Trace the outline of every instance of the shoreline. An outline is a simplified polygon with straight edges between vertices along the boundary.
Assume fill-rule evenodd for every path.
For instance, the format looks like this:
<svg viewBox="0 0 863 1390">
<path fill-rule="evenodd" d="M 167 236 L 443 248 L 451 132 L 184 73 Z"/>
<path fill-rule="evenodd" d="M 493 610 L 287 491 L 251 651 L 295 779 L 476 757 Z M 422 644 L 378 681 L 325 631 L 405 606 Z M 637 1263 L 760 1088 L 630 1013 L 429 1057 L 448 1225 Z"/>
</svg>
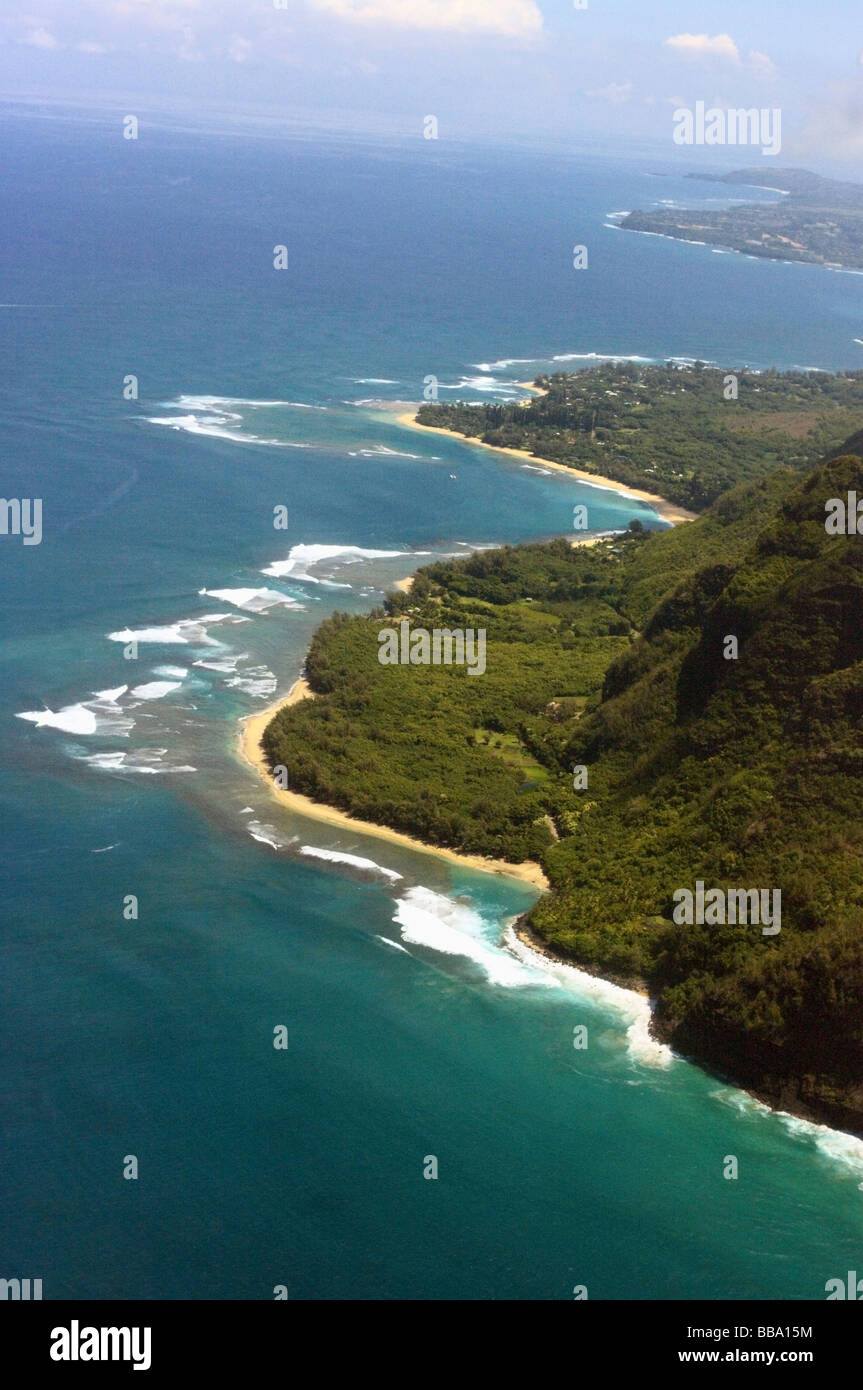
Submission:
<svg viewBox="0 0 863 1390">
<path fill-rule="evenodd" d="M 533 861 L 515 864 L 478 855 L 464 854 L 446 847 L 428 844 L 404 832 L 397 831 L 383 825 L 358 819 L 341 810 L 299 793 L 277 788 L 273 785 L 261 743 L 264 730 L 280 710 L 316 696 L 302 676 L 291 687 L 288 694 L 263 711 L 240 720 L 238 750 L 241 756 L 257 773 L 266 784 L 271 795 L 288 810 L 335 827 L 374 837 L 405 848 L 436 856 L 463 867 L 512 878 L 545 892 L 550 890 L 550 884 L 539 864 Z"/>
<path fill-rule="evenodd" d="M 495 446 L 473 437 L 443 427 L 421 425 L 416 418 L 417 406 L 408 411 L 398 413 L 395 417 L 397 423 L 406 428 L 427 433 L 434 433 L 451 439 L 460 440 L 472 445 L 566 474 L 577 481 L 585 482 L 647 504 L 664 520 L 673 525 L 696 519 L 696 514 L 655 494 L 620 483 L 603 475 L 595 474 L 532 454 L 528 450 L 505 446 Z M 531 388 L 539 394 L 545 394 L 539 388 Z M 516 383 L 527 388 L 526 383 Z"/>
<path fill-rule="evenodd" d="M 260 740 L 265 729 L 276 713 L 305 699 L 316 698 L 305 677 L 299 677 L 284 696 L 262 712 L 241 719 L 237 743 L 238 752 L 266 784 L 272 796 L 287 809 L 336 828 L 349 830 L 419 852 L 433 855 L 463 867 L 515 879 L 547 893 L 552 887 L 539 864 L 529 860 L 519 865 L 475 855 L 466 855 L 444 847 L 434 846 L 379 824 L 360 820 L 336 808 L 314 801 L 303 794 L 280 790 L 273 785 Z M 776 1094 L 740 1083 L 707 1060 L 672 1051 L 669 1041 L 651 1027 L 656 1012 L 645 981 L 591 969 L 558 950 L 534 932 L 527 923 L 527 912 L 511 920 L 510 928 L 515 939 L 528 950 L 555 965 L 565 967 L 632 995 L 648 1007 L 647 1036 L 657 1048 L 666 1049 L 672 1058 L 682 1060 L 742 1094 L 780 1120 L 801 1121 L 817 1131 L 840 1135 L 863 1145 L 863 1134 L 838 1123 L 829 1106 L 823 1108 L 786 1093 Z"/>
<path fill-rule="evenodd" d="M 523 914 L 512 923 L 513 933 L 520 942 L 532 951 L 555 964 L 569 967 L 581 974 L 590 976 L 649 1001 L 651 997 L 644 980 L 618 976 L 611 972 L 602 973 L 557 950 L 534 931 L 526 920 L 527 914 Z M 651 1007 L 651 1018 L 654 1013 Z"/>
<path fill-rule="evenodd" d="M 552 964 L 570 969 L 578 974 L 612 986 L 642 1001 L 649 1009 L 648 1036 L 658 1047 L 667 1049 L 671 1059 L 685 1062 L 720 1083 L 746 1096 L 752 1103 L 784 1122 L 802 1122 L 813 1130 L 808 1136 L 817 1143 L 818 1132 L 839 1135 L 860 1145 L 859 1161 L 863 1162 L 863 1131 L 843 1126 L 827 1105 L 821 1108 L 785 1091 L 777 1093 L 743 1084 L 721 1070 L 719 1065 L 708 1060 L 675 1051 L 669 1039 L 652 1027 L 655 1014 L 654 1000 L 643 980 L 619 976 L 612 972 L 598 971 L 557 950 L 529 927 L 526 912 L 513 920 L 509 926 L 513 936 L 532 954 L 543 958 Z"/>
</svg>

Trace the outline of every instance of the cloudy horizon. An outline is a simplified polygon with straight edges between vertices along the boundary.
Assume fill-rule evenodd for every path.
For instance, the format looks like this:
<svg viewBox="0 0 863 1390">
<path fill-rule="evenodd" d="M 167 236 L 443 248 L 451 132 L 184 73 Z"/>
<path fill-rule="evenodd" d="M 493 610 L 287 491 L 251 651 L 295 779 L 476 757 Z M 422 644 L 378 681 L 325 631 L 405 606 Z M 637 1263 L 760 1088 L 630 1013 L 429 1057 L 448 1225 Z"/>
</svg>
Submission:
<svg viewBox="0 0 863 1390">
<path fill-rule="evenodd" d="M 692 6 L 660 0 L 648 9 L 632 0 L 460 0 L 120 0 L 81 0 L 73 10 L 59 0 L 9 6 L 0 18 L 0 96 L 4 101 L 100 108 L 145 103 L 153 111 L 219 112 L 224 119 L 279 118 L 315 128 L 409 136 L 421 134 L 424 117 L 435 114 L 441 139 L 615 145 L 624 153 L 653 146 L 674 158 L 673 111 L 702 101 L 709 106 L 781 109 L 784 133 L 781 164 L 805 162 L 853 177 L 863 174 L 863 31 L 856 35 L 850 0 L 827 0 L 816 9 L 802 0 L 786 0 L 781 16 L 736 0 Z"/>
</svg>

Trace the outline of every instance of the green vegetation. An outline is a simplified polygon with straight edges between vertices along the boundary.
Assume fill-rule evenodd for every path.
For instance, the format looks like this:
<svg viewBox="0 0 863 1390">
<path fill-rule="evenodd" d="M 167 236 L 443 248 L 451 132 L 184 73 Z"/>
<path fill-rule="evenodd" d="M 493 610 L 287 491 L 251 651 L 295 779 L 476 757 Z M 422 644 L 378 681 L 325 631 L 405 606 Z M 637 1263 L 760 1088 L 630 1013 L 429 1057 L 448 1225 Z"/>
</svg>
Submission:
<svg viewBox="0 0 863 1390">
<path fill-rule="evenodd" d="M 633 531 L 612 545 L 573 548 L 563 540 L 480 553 L 420 570 L 410 595 L 395 594 L 370 618 L 335 617 L 318 631 L 308 660 L 310 682 L 321 698 L 282 710 L 264 734 L 270 760 L 287 765 L 294 789 L 438 843 L 516 861 L 539 857 L 553 887 L 530 912 L 527 924 L 560 953 L 605 975 L 647 983 L 657 1001 L 656 1026 L 678 1049 L 784 1105 L 863 1132 L 863 538 L 826 536 L 824 501 L 863 488 L 863 461 L 849 452 L 829 460 L 804 479 L 791 469 L 736 487 L 696 521 L 661 534 Z M 403 617 L 418 626 L 486 627 L 487 674 L 471 679 L 464 668 L 381 666 L 377 659 L 379 629 Z M 782 889 L 782 933 L 765 938 L 757 926 L 680 926 L 672 923 L 673 893 L 702 879 L 710 887 Z M 574 790 L 572 767 L 588 768 L 588 789 Z M 726 635 L 739 638 L 739 660 L 724 659 Z"/>
<path fill-rule="evenodd" d="M 459 403 L 420 406 L 418 423 L 449 429 L 492 445 L 525 449 L 538 456 L 647 490 L 697 512 L 735 484 L 763 477 L 781 466 L 807 470 L 858 427 L 863 407 L 863 371 L 838 375 L 823 373 L 737 372 L 738 400 L 724 399 L 726 371 L 697 364 L 687 367 L 611 363 L 591 369 L 537 378 L 537 384 L 548 393 L 526 403 L 472 406 Z"/>
<path fill-rule="evenodd" d="M 863 268 L 863 186 L 826 178 L 801 170 L 780 170 L 771 175 L 789 195 L 769 204 L 739 204 L 725 210 L 703 210 L 657 209 L 631 212 L 619 225 L 627 229 L 659 233 L 681 239 L 710 243 L 761 257 L 852 268 Z M 751 168 L 723 176 L 689 175 L 727 184 L 765 186 L 765 171 Z"/>
</svg>

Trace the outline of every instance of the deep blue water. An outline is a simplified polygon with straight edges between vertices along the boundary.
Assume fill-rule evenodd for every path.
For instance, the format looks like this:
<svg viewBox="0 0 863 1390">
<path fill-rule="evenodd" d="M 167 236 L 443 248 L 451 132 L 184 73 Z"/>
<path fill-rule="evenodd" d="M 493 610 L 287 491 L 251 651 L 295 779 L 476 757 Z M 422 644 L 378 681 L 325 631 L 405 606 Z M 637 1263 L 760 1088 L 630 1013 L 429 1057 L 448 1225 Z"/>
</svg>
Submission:
<svg viewBox="0 0 863 1390">
<path fill-rule="evenodd" d="M 235 753 L 237 723 L 291 685 L 317 622 L 335 607 L 362 612 L 428 554 L 567 532 L 578 501 L 599 531 L 654 517 L 638 503 L 458 443 L 400 428 L 387 402 L 419 399 L 426 376 L 467 399 L 506 399 L 555 356 L 701 357 L 728 365 L 858 367 L 863 279 L 753 260 L 615 230 L 607 213 L 693 195 L 693 185 L 649 166 L 432 146 L 309 143 L 148 130 L 126 143 L 118 126 L 7 117 L 0 146 L 3 199 L 0 313 L 3 495 L 43 498 L 43 544 L 0 536 L 4 851 L 2 965 L 2 1276 L 43 1278 L 46 1297 L 267 1298 L 283 1283 L 293 1298 L 565 1298 L 585 1283 L 591 1298 L 822 1297 L 826 1280 L 860 1264 L 861 1145 L 774 1115 L 650 1043 L 639 1004 L 576 976 L 518 960 L 501 939 L 506 922 L 532 900 L 528 888 L 282 812 Z M 304 856 L 303 847 L 370 860 L 378 869 Z M 573 244 L 589 245 L 590 271 L 571 270 Z M 588 1023 L 589 1051 L 573 1051 L 572 1028 Z M 740 1159 L 739 1181 L 722 1179 L 725 1154 Z M 289 270 L 273 270 L 274 245 L 289 246 Z M 288 533 L 273 530 L 275 506 L 289 507 Z M 289 1027 L 288 1052 L 272 1048 L 277 1025 Z M 139 1159 L 138 1181 L 122 1178 L 127 1154 Z M 139 400 L 122 397 L 127 375 L 139 378 Z M 438 1181 L 422 1177 L 427 1155 L 439 1159 Z M 138 897 L 138 920 L 122 915 L 128 894 Z M 41 727 L 16 715 L 51 710 Z"/>
</svg>

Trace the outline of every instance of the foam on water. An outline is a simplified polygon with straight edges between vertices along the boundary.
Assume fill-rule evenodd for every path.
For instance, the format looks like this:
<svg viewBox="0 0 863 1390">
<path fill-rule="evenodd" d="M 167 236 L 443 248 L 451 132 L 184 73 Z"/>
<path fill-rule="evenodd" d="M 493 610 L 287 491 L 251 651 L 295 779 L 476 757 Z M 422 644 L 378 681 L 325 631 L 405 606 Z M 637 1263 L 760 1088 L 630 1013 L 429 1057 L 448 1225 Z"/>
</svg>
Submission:
<svg viewBox="0 0 863 1390">
<path fill-rule="evenodd" d="M 239 675 L 233 676 L 225 682 L 226 687 L 239 689 L 244 693 L 256 698 L 268 697 L 276 693 L 277 685 L 277 679 L 274 673 L 266 666 L 261 665 L 249 667 Z"/>
<path fill-rule="evenodd" d="M 165 761 L 168 756 L 168 749 L 104 752 L 80 756 L 79 760 L 100 771 L 117 772 L 145 775 L 157 775 L 179 773 L 193 773 L 197 771 L 196 767 L 185 764 L 173 764 Z"/>
<path fill-rule="evenodd" d="M 175 430 L 203 436 L 210 436 L 240 443 L 273 446 L 284 446 L 286 442 L 275 438 L 264 438 L 236 429 L 227 428 L 230 417 L 223 415 L 200 415 L 189 414 L 164 417 L 144 417 L 149 424 L 169 427 Z M 293 444 L 289 447 L 309 447 L 304 444 Z"/>
<path fill-rule="evenodd" d="M 792 1115 L 784 1111 L 776 1111 L 755 1096 L 732 1087 L 723 1087 L 711 1093 L 712 1098 L 742 1116 L 759 1117 L 774 1116 L 793 1137 L 813 1145 L 823 1156 L 840 1165 L 856 1178 L 863 1178 L 863 1139 L 816 1122 Z"/>
<path fill-rule="evenodd" d="M 298 544 L 292 548 L 286 560 L 273 562 L 261 572 L 266 575 L 275 578 L 290 577 L 295 580 L 314 584 L 332 582 L 313 575 L 309 571 L 314 567 L 326 562 L 342 565 L 377 559 L 395 558 L 412 552 L 368 549 L 352 545 Z M 352 587 L 347 584 L 338 587 Z"/>
<path fill-rule="evenodd" d="M 400 926 L 402 941 L 422 946 L 445 955 L 462 957 L 471 961 L 482 969 L 490 983 L 507 988 L 548 985 L 557 983 L 486 939 L 483 919 L 475 909 L 421 886 L 408 889 L 397 901 L 393 920 Z"/>
<path fill-rule="evenodd" d="M 127 644 L 133 642 L 141 644 L 172 645 L 220 645 L 216 640 L 209 637 L 207 627 L 231 620 L 231 614 L 221 613 L 208 615 L 195 619 L 186 619 L 167 625 L 148 628 L 134 629 L 127 628 L 107 634 L 107 640 Z"/>
<path fill-rule="evenodd" d="M 430 459 L 426 457 L 407 452 L 397 450 L 381 445 L 376 446 L 347 451 L 349 457 L 357 457 L 374 458 L 378 457 L 401 458 L 416 461 L 440 461 L 439 456 L 434 456 Z"/>
<path fill-rule="evenodd" d="M 121 710 L 118 701 L 127 690 L 127 685 L 94 693 L 92 699 L 64 707 L 58 711 L 48 709 L 20 712 L 15 717 L 35 724 L 37 728 L 53 728 L 63 732 L 86 736 L 100 735 L 126 737 L 134 726 L 134 720 Z"/>
<path fill-rule="evenodd" d="M 143 700 L 156 700 L 161 699 L 182 686 L 182 681 L 161 680 L 142 684 L 132 689 L 130 693 L 133 697 Z"/>
<path fill-rule="evenodd" d="M 518 365 L 530 365 L 536 363 L 540 363 L 546 359 L 534 358 L 526 359 L 512 358 L 510 359 L 502 359 L 496 362 L 472 364 L 481 372 L 487 374 L 503 370 L 507 370 L 512 367 Z"/>
<path fill-rule="evenodd" d="M 652 1037 L 649 1030 L 652 1011 L 650 1001 L 642 995 L 565 963 L 556 961 L 534 950 L 516 935 L 511 924 L 505 930 L 504 939 L 509 950 L 521 960 L 548 974 L 578 997 L 587 999 L 602 1007 L 610 1008 L 621 1017 L 626 1024 L 627 1053 L 632 1061 L 653 1068 L 668 1068 L 675 1057 L 668 1046 Z"/>
<path fill-rule="evenodd" d="M 256 821 L 248 821 L 247 826 L 250 835 L 254 840 L 266 844 L 276 851 L 287 848 L 291 844 L 296 840 L 282 838 L 276 828 L 268 824 L 263 824 Z"/>
<path fill-rule="evenodd" d="M 248 659 L 249 653 L 245 652 L 234 655 L 228 655 L 210 660 L 202 659 L 197 660 L 193 663 L 194 667 L 210 670 L 218 673 L 233 674 L 241 661 Z"/>
<path fill-rule="evenodd" d="M 197 395 L 181 394 L 175 402 L 163 402 L 165 408 L 187 408 L 192 410 L 236 406 L 259 408 L 287 408 L 325 411 L 327 407 L 290 400 L 264 400 L 206 395 Z"/>
<path fill-rule="evenodd" d="M 303 605 L 294 599 L 268 588 L 226 588 L 222 589 L 199 589 L 200 596 L 208 596 L 242 609 L 259 613 L 275 606 L 283 606 L 295 609 L 303 609 Z"/>
<path fill-rule="evenodd" d="M 514 382 L 503 382 L 494 376 L 463 377 L 454 385 L 440 384 L 438 390 L 445 391 L 459 392 L 469 389 L 483 394 L 498 395 L 513 399 L 517 399 L 521 393 L 521 388 Z"/>
<path fill-rule="evenodd" d="M 374 873 L 392 882 L 401 880 L 404 876 L 393 870 L 384 867 L 369 859 L 354 855 L 317 847 L 304 845 L 300 851 L 302 855 L 323 860 L 334 863 L 344 864 L 357 869 Z"/>
</svg>

